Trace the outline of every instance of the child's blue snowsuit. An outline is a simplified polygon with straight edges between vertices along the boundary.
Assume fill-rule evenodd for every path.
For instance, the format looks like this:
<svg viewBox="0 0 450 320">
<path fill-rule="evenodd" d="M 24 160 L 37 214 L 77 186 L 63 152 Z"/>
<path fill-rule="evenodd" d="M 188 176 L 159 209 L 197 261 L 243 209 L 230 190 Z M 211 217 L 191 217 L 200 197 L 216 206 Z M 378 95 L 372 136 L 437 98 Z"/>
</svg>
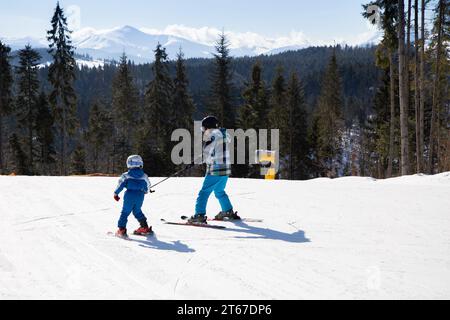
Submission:
<svg viewBox="0 0 450 320">
<path fill-rule="evenodd" d="M 121 176 L 119 183 L 114 193 L 118 195 L 125 188 L 127 189 L 125 193 L 123 207 L 118 224 L 118 228 L 126 228 L 128 218 L 131 212 L 139 222 L 147 220 L 141 209 L 144 199 L 145 194 L 149 193 L 150 183 L 148 177 L 141 168 L 133 168 Z"/>
<path fill-rule="evenodd" d="M 230 155 L 228 145 L 231 139 L 226 129 L 216 129 L 211 131 L 205 142 L 203 153 L 207 168 L 206 176 L 201 190 L 198 195 L 196 203 L 195 214 L 198 215 L 205 215 L 208 200 L 212 192 L 214 192 L 216 197 L 219 201 L 222 211 L 227 212 L 233 209 L 233 207 L 225 190 L 231 172 Z"/>
</svg>

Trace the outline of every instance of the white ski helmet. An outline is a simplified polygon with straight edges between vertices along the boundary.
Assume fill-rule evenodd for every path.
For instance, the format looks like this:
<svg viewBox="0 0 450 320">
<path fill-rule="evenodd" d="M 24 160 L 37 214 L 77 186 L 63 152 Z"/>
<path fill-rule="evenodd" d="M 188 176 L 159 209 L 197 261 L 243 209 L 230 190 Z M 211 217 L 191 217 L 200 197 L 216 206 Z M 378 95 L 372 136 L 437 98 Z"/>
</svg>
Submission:
<svg viewBox="0 0 450 320">
<path fill-rule="evenodd" d="M 128 169 L 139 168 L 143 168 L 143 160 L 141 156 L 137 155 L 131 155 L 133 156 L 129 156 L 127 160 L 127 167 Z"/>
</svg>

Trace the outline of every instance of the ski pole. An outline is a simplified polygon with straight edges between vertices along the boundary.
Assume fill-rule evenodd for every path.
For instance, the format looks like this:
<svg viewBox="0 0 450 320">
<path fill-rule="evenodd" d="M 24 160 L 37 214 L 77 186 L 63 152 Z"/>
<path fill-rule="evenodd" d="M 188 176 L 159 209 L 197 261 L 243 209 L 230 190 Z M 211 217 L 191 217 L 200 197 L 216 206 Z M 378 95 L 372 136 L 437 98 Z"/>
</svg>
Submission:
<svg viewBox="0 0 450 320">
<path fill-rule="evenodd" d="M 188 165 L 184 168 L 176 172 L 170 176 L 162 180 L 155 184 L 150 187 L 150 193 L 155 193 L 155 191 L 151 190 L 151 189 L 174 177 L 190 169 L 195 166 L 195 162 L 198 160 L 203 158 L 203 153 L 196 158 L 194 159 L 193 164 L 190 164 Z"/>
<path fill-rule="evenodd" d="M 191 164 L 180 170 L 168 177 L 151 186 L 150 188 L 153 188 L 174 177 L 190 169 L 195 165 L 193 164 Z M 155 193 L 155 191 L 151 190 L 150 189 L 150 193 Z"/>
</svg>

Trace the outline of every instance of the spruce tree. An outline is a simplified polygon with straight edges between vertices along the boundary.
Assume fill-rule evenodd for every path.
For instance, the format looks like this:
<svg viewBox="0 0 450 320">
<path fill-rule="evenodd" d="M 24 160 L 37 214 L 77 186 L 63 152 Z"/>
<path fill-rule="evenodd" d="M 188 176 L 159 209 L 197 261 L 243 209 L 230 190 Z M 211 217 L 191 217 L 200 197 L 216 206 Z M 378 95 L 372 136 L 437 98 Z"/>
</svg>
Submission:
<svg viewBox="0 0 450 320">
<path fill-rule="evenodd" d="M 284 142 L 286 145 L 285 151 L 288 157 L 288 176 L 290 180 L 303 180 L 309 178 L 308 166 L 309 168 L 308 159 L 309 153 L 308 132 L 307 117 L 304 92 L 304 89 L 302 84 L 296 73 L 292 73 L 288 83 L 287 94 L 288 128 L 288 139 Z"/>
<path fill-rule="evenodd" d="M 75 131 L 77 124 L 76 112 L 77 98 L 73 83 L 75 79 L 76 63 L 74 57 L 74 48 L 70 36 L 71 31 L 69 31 L 66 18 L 63 11 L 58 2 L 53 16 L 51 22 L 52 29 L 47 32 L 49 44 L 49 52 L 53 58 L 53 62 L 49 68 L 48 79 L 52 87 L 49 97 L 49 101 L 55 118 L 55 122 L 59 134 L 58 138 L 60 142 L 59 150 L 60 166 L 60 174 L 64 176 L 67 172 L 66 167 L 66 161 L 68 150 L 68 144 L 70 137 Z"/>
<path fill-rule="evenodd" d="M 89 115 L 88 128 L 86 134 L 86 140 L 88 144 L 89 148 L 90 157 L 92 161 L 92 168 L 95 173 L 99 172 L 100 162 L 102 155 L 106 149 L 106 145 L 109 140 L 111 136 L 111 124 L 112 120 L 110 114 L 106 109 L 101 102 L 95 102 L 92 107 Z"/>
<path fill-rule="evenodd" d="M 263 121 L 261 121 L 261 117 L 267 118 L 267 111 L 264 115 L 261 105 L 264 104 L 267 108 L 266 91 L 262 78 L 260 65 L 257 63 L 253 66 L 250 81 L 246 84 L 242 94 L 243 100 L 243 105 L 240 106 L 237 121 L 239 128 L 244 130 L 265 128 L 260 126 Z M 255 156 L 246 152 L 246 164 L 235 165 L 233 174 L 238 177 L 258 177 L 257 167 L 250 165 L 250 158 Z M 260 117 L 260 111 L 263 113 Z M 246 147 L 248 145 L 246 141 Z"/>
<path fill-rule="evenodd" d="M 29 175 L 30 173 L 28 169 L 28 160 L 26 154 L 23 150 L 22 146 L 17 135 L 14 133 L 10 136 L 9 142 L 11 155 L 9 168 L 11 166 L 12 172 L 16 175 Z"/>
<path fill-rule="evenodd" d="M 195 106 L 193 100 L 191 96 L 188 88 L 189 84 L 187 77 L 184 56 L 180 49 L 180 51 L 177 56 L 176 67 L 176 76 L 174 80 L 174 84 L 173 107 L 172 116 L 174 127 L 174 129 L 181 128 L 189 129 L 192 133 L 193 127 L 193 114 L 195 110 Z"/>
<path fill-rule="evenodd" d="M 377 54 L 377 65 L 383 69 L 389 66 L 390 82 L 389 99 L 383 103 L 390 105 L 389 132 L 389 145 L 388 166 L 386 174 L 386 177 L 391 177 L 393 174 L 393 166 L 395 159 L 396 124 L 398 121 L 396 115 L 396 111 L 398 103 L 398 94 L 396 91 L 398 81 L 396 63 L 396 58 L 398 46 L 398 36 L 397 32 L 398 26 L 398 2 L 390 0 L 375 0 L 364 6 L 365 11 L 363 17 L 370 18 L 369 14 L 367 10 L 370 5 L 376 5 L 382 10 L 381 15 L 381 22 L 380 26 L 383 31 L 383 38 L 379 46 Z M 371 22 L 376 23 L 375 19 Z"/>
<path fill-rule="evenodd" d="M 421 119 L 420 104 L 421 106 L 420 98 L 420 56 L 419 52 L 420 48 L 419 27 L 420 27 L 419 14 L 419 0 L 414 0 L 414 65 L 414 93 L 415 127 L 415 134 L 416 168 L 416 173 L 422 173 L 422 168 L 423 158 L 421 142 L 422 141 L 420 127 Z"/>
<path fill-rule="evenodd" d="M 283 69 L 280 65 L 276 70 L 276 74 L 272 84 L 271 96 L 270 101 L 270 106 L 269 121 L 271 129 L 280 129 L 281 133 L 281 139 L 286 136 L 286 132 L 288 121 L 286 91 L 287 91 L 286 84 L 286 80 L 283 74 Z"/>
<path fill-rule="evenodd" d="M 328 67 L 323 79 L 321 89 L 317 110 L 318 148 L 317 153 L 318 159 L 322 168 L 322 174 L 331 177 L 338 177 L 342 164 L 341 160 L 342 152 L 342 138 L 344 131 L 344 121 L 342 113 L 342 86 L 337 63 L 336 52 L 334 51 Z"/>
<path fill-rule="evenodd" d="M 18 91 L 16 111 L 17 122 L 23 134 L 19 137 L 23 140 L 25 149 L 27 153 L 28 166 L 28 170 L 30 173 L 34 173 L 35 132 L 38 109 L 39 90 L 38 69 L 38 64 L 41 58 L 40 54 L 28 45 L 24 49 L 19 51 L 19 66 L 17 70 L 18 78 Z"/>
<path fill-rule="evenodd" d="M 443 0 L 439 0 L 436 5 L 435 10 L 435 15 L 431 37 L 430 50 L 432 70 L 432 102 L 430 126 L 429 137 L 429 151 L 427 167 L 428 173 L 433 174 L 440 171 L 438 167 L 449 166 L 445 161 L 443 164 L 441 158 L 448 159 L 450 134 L 449 125 L 449 111 L 448 100 L 449 82 L 448 78 L 450 67 L 450 44 L 450 2 Z"/>
<path fill-rule="evenodd" d="M 114 125 L 116 129 L 115 136 L 115 141 L 123 141 L 124 147 L 120 152 L 121 156 L 120 159 L 126 159 L 127 154 L 131 151 L 134 140 L 133 132 L 134 132 L 138 111 L 139 98 L 138 94 L 127 58 L 126 54 L 124 53 L 121 58 L 116 75 L 113 80 L 112 89 L 112 106 Z"/>
<path fill-rule="evenodd" d="M 215 46 L 216 52 L 214 55 L 214 61 L 215 65 L 211 80 L 212 84 L 211 91 L 211 100 L 209 108 L 209 111 L 219 119 L 223 127 L 231 129 L 235 127 L 236 113 L 232 97 L 232 90 L 233 90 L 231 81 L 232 77 L 230 52 L 228 40 L 223 32 L 219 38 Z"/>
<path fill-rule="evenodd" d="M 287 155 L 286 142 L 289 138 L 289 116 L 287 96 L 287 89 L 286 80 L 283 74 L 283 69 L 280 65 L 277 69 L 275 77 L 272 83 L 271 95 L 269 104 L 270 108 L 269 117 L 269 124 L 271 129 L 280 129 L 279 134 L 280 142 L 279 144 L 280 150 L 272 150 L 280 152 L 279 153 L 280 171 L 283 175 L 283 177 L 286 176 L 286 167 Z"/>
<path fill-rule="evenodd" d="M 409 96 L 408 87 L 407 83 L 409 82 L 409 73 L 406 56 L 405 31 L 405 0 L 398 0 L 398 48 L 399 62 L 398 66 L 399 74 L 399 93 L 400 115 L 400 119 L 401 163 L 401 175 L 409 175 L 409 132 L 408 128 Z"/>
<path fill-rule="evenodd" d="M 80 143 L 75 149 L 72 155 L 71 170 L 72 174 L 77 175 L 84 175 L 87 173 L 86 166 L 86 153 L 84 148 Z"/>
<path fill-rule="evenodd" d="M 244 102 L 239 111 L 239 124 L 242 128 L 247 129 L 253 128 L 256 129 L 266 129 L 269 127 L 268 120 L 269 107 L 267 90 L 264 82 L 262 78 L 262 68 L 259 62 L 254 64 L 252 69 L 251 80 L 245 87 L 242 95 Z"/>
<path fill-rule="evenodd" d="M 384 178 L 388 177 L 388 169 L 390 157 L 389 147 L 390 141 L 390 109 L 388 105 L 386 105 L 386 101 L 389 101 L 390 89 L 390 73 L 389 66 L 383 70 L 383 75 L 378 88 L 374 100 L 374 108 L 372 116 L 369 118 L 367 132 L 367 136 L 369 140 L 368 149 L 372 150 L 376 167 L 376 178 Z"/>
<path fill-rule="evenodd" d="M 427 97 L 425 82 L 426 82 L 425 77 L 425 68 L 426 60 L 425 56 L 426 32 L 426 24 L 425 20 L 426 12 L 426 7 L 428 0 L 421 0 L 420 39 L 420 53 L 419 88 L 418 87 L 420 97 L 419 116 L 419 149 L 418 151 L 420 155 L 420 165 L 423 173 L 425 166 L 425 162 L 424 158 L 425 150 L 425 104 Z"/>
<path fill-rule="evenodd" d="M 12 99 L 12 85 L 13 83 L 12 70 L 10 62 L 10 55 L 11 49 L 0 41 L 0 174 L 3 174 L 5 170 L 4 157 L 3 135 L 4 127 L 4 118 L 9 115 L 11 111 Z"/>
<path fill-rule="evenodd" d="M 55 158 L 56 154 L 54 146 L 54 119 L 49 106 L 47 96 L 42 92 L 39 97 L 37 105 L 37 113 L 35 126 L 36 140 L 38 147 L 37 161 L 40 168 L 39 173 L 43 175 L 49 175 L 53 173 L 52 167 L 56 162 Z"/>
<path fill-rule="evenodd" d="M 159 43 L 155 51 L 155 60 L 152 66 L 153 78 L 150 82 L 145 93 L 145 100 L 143 114 L 143 124 L 140 132 L 139 147 L 140 152 L 143 156 L 145 162 L 149 164 L 146 168 L 154 174 L 164 174 L 169 173 L 172 167 L 170 159 L 170 148 L 171 144 L 170 137 L 172 125 L 170 122 L 171 116 L 171 107 L 173 104 L 173 83 L 169 75 L 168 62 L 168 57 L 165 49 Z"/>
</svg>

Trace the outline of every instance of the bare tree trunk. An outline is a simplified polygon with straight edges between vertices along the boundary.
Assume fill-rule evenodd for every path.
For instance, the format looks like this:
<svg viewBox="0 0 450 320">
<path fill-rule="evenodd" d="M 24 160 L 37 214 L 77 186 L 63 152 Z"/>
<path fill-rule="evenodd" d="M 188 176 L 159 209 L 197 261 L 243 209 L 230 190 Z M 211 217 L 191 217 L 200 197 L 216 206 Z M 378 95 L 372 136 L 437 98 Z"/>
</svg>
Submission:
<svg viewBox="0 0 450 320">
<path fill-rule="evenodd" d="M 60 171 L 60 175 L 65 177 L 66 173 L 66 106 L 63 105 L 62 108 L 62 115 L 61 142 L 61 152 L 60 167 L 61 165 Z"/>
<path fill-rule="evenodd" d="M 401 175 L 409 175 L 409 153 L 408 120 L 407 91 L 406 93 L 407 88 L 406 83 L 407 82 L 406 71 L 405 36 L 405 23 L 404 0 L 398 0 L 399 6 L 399 24 L 398 28 L 399 48 L 399 79 L 400 101 L 400 119 L 401 141 Z"/>
<path fill-rule="evenodd" d="M 415 14 L 415 28 L 414 32 L 415 36 L 415 70 L 414 74 L 415 86 L 415 118 L 416 140 L 416 172 L 420 173 L 422 169 L 421 164 L 422 164 L 420 132 L 420 125 L 421 121 L 420 116 L 420 102 L 419 79 L 419 10 L 418 6 L 419 4 L 419 0 L 415 0 L 414 10 Z"/>
<path fill-rule="evenodd" d="M 405 104 L 407 108 L 407 113 L 408 121 L 411 110 L 410 106 L 411 106 L 410 100 L 411 84 L 410 70 L 411 50 L 411 28 L 412 4 L 412 0 L 408 0 L 407 16 L 406 33 L 406 38 L 405 61 L 405 92 L 406 90 L 405 99 Z"/>
<path fill-rule="evenodd" d="M 4 170 L 3 157 L 3 116 L 1 112 L 0 113 L 0 175 L 3 174 L 4 174 Z"/>
<path fill-rule="evenodd" d="M 289 107 L 289 123 L 290 127 L 289 148 L 289 180 L 293 180 L 293 161 L 292 157 L 293 153 L 293 136 L 292 131 L 294 127 L 292 122 L 293 118 L 293 108 L 291 104 Z"/>
<path fill-rule="evenodd" d="M 420 164 L 422 170 L 424 170 L 424 166 L 425 136 L 424 129 L 425 111 L 424 113 L 425 107 L 426 96 L 425 91 L 425 18 L 426 2 L 425 0 L 421 0 L 421 36 L 420 59 L 420 107 L 419 113 L 420 119 L 419 138 L 420 142 L 419 147 L 419 151 L 421 163 Z"/>
<path fill-rule="evenodd" d="M 28 71 L 28 81 L 27 86 L 28 96 L 27 100 L 28 104 L 28 154 L 28 161 L 29 165 L 28 172 L 33 175 L 33 136 L 32 132 L 33 130 L 32 107 L 33 109 L 32 102 L 31 81 L 31 71 Z"/>
<path fill-rule="evenodd" d="M 440 65 L 442 46 L 442 24 L 444 16 L 444 0 L 439 0 L 438 35 L 436 50 L 435 73 L 433 88 L 433 93 L 432 112 L 430 132 L 429 141 L 429 151 L 428 168 L 428 173 L 433 174 L 434 172 L 434 165 L 435 143 L 436 129 L 439 98 L 440 69 Z"/>
<path fill-rule="evenodd" d="M 97 173 L 98 171 L 98 162 L 99 154 L 98 147 L 96 146 L 94 146 L 94 165 L 93 163 L 94 168 L 92 169 L 94 169 L 94 173 Z"/>
<path fill-rule="evenodd" d="M 389 147 L 388 166 L 386 174 L 386 178 L 392 177 L 393 171 L 394 148 L 395 130 L 395 106 L 396 102 L 395 87 L 395 72 L 394 53 L 390 51 L 389 55 L 390 67 L 390 128 L 389 143 Z"/>
<path fill-rule="evenodd" d="M 61 129 L 60 135 L 61 133 L 60 157 L 60 176 L 64 176 L 64 161 L 65 147 L 64 149 L 65 142 L 65 138 L 64 129 Z"/>
</svg>

